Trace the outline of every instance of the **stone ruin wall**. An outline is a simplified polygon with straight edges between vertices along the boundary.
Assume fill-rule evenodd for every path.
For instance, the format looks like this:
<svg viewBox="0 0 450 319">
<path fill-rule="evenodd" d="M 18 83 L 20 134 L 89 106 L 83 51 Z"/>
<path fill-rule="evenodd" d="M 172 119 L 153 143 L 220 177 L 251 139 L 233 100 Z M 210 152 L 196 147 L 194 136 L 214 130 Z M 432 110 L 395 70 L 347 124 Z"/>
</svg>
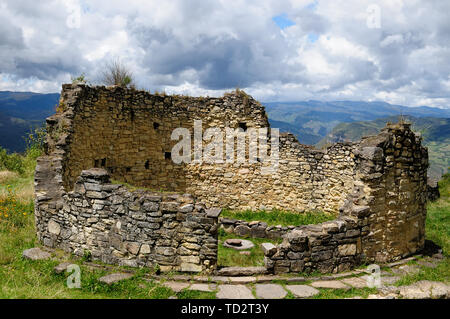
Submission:
<svg viewBox="0 0 450 319">
<path fill-rule="evenodd" d="M 194 120 L 203 120 L 203 130 L 209 127 L 238 128 L 241 123 L 250 128 L 269 127 L 267 116 L 263 106 L 244 93 L 227 94 L 222 98 L 195 98 L 180 96 L 159 96 L 140 91 L 67 85 L 63 88 L 61 104 L 64 113 L 55 116 L 50 129 L 55 140 L 63 138 L 66 149 L 63 178 L 66 189 L 70 189 L 83 169 L 102 166 L 111 174 L 111 179 L 157 190 L 191 193 L 209 206 L 224 207 L 236 210 L 274 208 L 296 211 L 319 210 L 335 213 L 345 200 L 345 195 L 353 185 L 353 162 L 350 145 L 338 144 L 324 152 L 299 144 L 292 134 L 283 134 L 280 138 L 280 163 L 277 175 L 261 175 L 261 164 L 200 164 L 177 165 L 165 157 L 177 142 L 171 140 L 171 133 L 176 127 L 188 128 L 193 135 Z M 71 121 L 70 128 L 68 133 L 63 122 Z"/>
<path fill-rule="evenodd" d="M 379 135 L 363 138 L 361 142 L 354 144 L 355 166 L 354 187 L 344 204 L 340 209 L 340 215 L 337 220 L 315 225 L 310 225 L 298 227 L 286 235 L 282 244 L 265 251 L 266 267 L 276 273 L 309 271 L 332 272 L 347 270 L 363 262 L 383 263 L 405 257 L 424 248 L 427 193 L 427 180 L 428 156 L 427 149 L 421 146 L 421 139 L 412 132 L 409 124 L 388 124 Z"/>
<path fill-rule="evenodd" d="M 216 217 L 208 217 L 207 209 L 217 207 L 235 209 L 280 209 L 293 211 L 320 210 L 340 215 L 338 231 L 335 235 L 324 230 L 327 226 L 310 226 L 292 231 L 282 245 L 270 251 L 266 257 L 267 267 L 276 272 L 297 271 L 302 263 L 305 269 L 335 270 L 337 264 L 357 265 L 362 259 L 377 260 L 391 260 L 412 252 L 423 246 L 426 197 L 422 196 L 426 181 L 427 153 L 407 125 L 389 126 L 379 136 L 366 138 L 359 143 L 338 143 L 323 151 L 300 144 L 292 134 L 280 135 L 280 159 L 278 173 L 274 175 L 261 175 L 261 164 L 176 164 L 166 158 L 176 141 L 169 140 L 172 130 L 179 127 L 188 128 L 192 133 L 194 119 L 203 120 L 203 131 L 208 127 L 236 128 L 243 124 L 248 128 L 269 127 L 264 107 L 243 92 L 230 93 L 221 98 L 195 98 L 180 96 L 162 96 L 116 87 L 90 87 L 82 85 L 64 85 L 58 113 L 47 119 L 48 138 L 46 155 L 39 159 L 36 171 L 36 221 L 39 239 L 47 246 L 58 247 L 81 254 L 83 250 L 91 250 L 96 258 L 115 263 L 143 265 L 157 263 L 171 269 L 178 269 L 209 270 L 215 268 L 217 250 Z M 88 192 L 85 179 L 93 167 L 104 169 L 106 175 L 96 189 Z M 109 179 L 149 188 L 145 195 L 134 195 L 116 184 L 110 184 Z M 171 229 L 176 233 L 186 222 L 193 238 L 164 238 L 165 231 Z M 147 196 L 161 196 L 156 217 L 144 208 Z M 299 232 L 307 239 L 301 255 L 290 238 Z M 196 243 L 207 243 L 212 248 L 206 253 L 182 248 Z M 184 195 L 197 203 L 192 211 L 186 213 L 184 205 Z M 340 246 L 348 244 L 352 255 L 339 256 Z M 178 211 L 167 210 L 164 201 L 169 202 Z M 199 215 L 195 225 L 191 224 L 190 215 Z M 121 198 L 123 204 L 110 202 L 114 197 Z M 126 226 L 118 235 L 117 222 Z M 187 256 L 200 256 L 187 262 Z M 121 216 L 126 216 L 128 222 L 122 222 Z M 173 191 L 170 195 L 158 191 Z"/>
</svg>

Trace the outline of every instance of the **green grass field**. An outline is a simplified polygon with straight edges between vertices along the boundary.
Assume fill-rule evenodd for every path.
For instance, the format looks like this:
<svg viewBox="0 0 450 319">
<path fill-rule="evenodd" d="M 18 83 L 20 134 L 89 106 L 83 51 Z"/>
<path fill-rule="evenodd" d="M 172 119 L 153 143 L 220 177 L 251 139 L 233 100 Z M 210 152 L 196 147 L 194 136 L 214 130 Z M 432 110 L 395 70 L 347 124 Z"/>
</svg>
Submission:
<svg viewBox="0 0 450 319">
<path fill-rule="evenodd" d="M 270 226 L 274 226 L 278 225 L 285 226 L 289 226 L 293 225 L 296 226 L 314 224 L 318 224 L 327 221 L 332 220 L 336 218 L 336 216 L 318 211 L 307 212 L 303 213 L 298 213 L 286 212 L 278 210 L 274 210 L 269 212 L 265 211 L 260 211 L 254 212 L 250 211 L 236 212 L 228 210 L 222 210 L 221 217 L 247 221 L 259 221 L 266 222 Z"/>
</svg>

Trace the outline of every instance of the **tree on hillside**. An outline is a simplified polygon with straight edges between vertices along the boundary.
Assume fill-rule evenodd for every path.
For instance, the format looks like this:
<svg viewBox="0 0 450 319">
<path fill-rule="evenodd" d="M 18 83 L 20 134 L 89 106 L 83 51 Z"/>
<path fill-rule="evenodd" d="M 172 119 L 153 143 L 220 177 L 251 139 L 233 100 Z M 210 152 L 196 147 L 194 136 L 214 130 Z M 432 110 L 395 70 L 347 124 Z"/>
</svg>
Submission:
<svg viewBox="0 0 450 319">
<path fill-rule="evenodd" d="M 118 59 L 114 59 L 107 64 L 104 70 L 101 75 L 101 82 L 105 84 L 110 86 L 114 85 L 124 87 L 134 87 L 134 83 L 133 74 L 126 65 L 125 65 Z"/>
</svg>

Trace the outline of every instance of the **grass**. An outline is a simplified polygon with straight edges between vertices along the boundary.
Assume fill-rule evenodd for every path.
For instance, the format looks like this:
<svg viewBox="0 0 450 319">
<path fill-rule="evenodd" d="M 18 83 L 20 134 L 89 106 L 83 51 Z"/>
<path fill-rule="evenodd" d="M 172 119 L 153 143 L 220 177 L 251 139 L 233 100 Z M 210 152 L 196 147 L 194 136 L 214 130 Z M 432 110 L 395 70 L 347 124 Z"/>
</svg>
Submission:
<svg viewBox="0 0 450 319">
<path fill-rule="evenodd" d="M 424 280 L 443 282 L 450 282 L 450 260 L 448 257 L 439 262 L 436 268 L 420 266 L 419 272 L 415 274 L 411 274 L 401 277 L 400 280 L 395 283 L 396 286 L 401 286 L 410 285 L 416 282 Z"/>
<path fill-rule="evenodd" d="M 347 290 L 345 289 L 325 289 L 319 288 L 320 293 L 312 297 L 311 299 L 341 299 L 350 298 L 358 296 L 365 299 L 371 294 L 377 294 L 377 288 L 360 288 L 362 289 L 352 288 Z"/>
<path fill-rule="evenodd" d="M 427 208 L 426 233 L 427 239 L 442 247 L 444 254 L 448 257 L 450 253 L 450 173 L 444 175 L 439 183 L 440 197 L 437 201 L 430 203 Z"/>
<path fill-rule="evenodd" d="M 249 210 L 241 212 L 236 212 L 228 210 L 223 210 L 221 216 L 221 217 L 241 220 L 248 221 L 260 221 L 265 222 L 269 225 L 274 226 L 278 225 L 285 226 L 296 226 L 314 224 L 318 224 L 327 221 L 336 219 L 336 217 L 331 214 L 316 211 L 303 213 L 297 213 L 287 212 L 279 210 L 267 211 L 261 211 L 253 212 Z"/>
</svg>

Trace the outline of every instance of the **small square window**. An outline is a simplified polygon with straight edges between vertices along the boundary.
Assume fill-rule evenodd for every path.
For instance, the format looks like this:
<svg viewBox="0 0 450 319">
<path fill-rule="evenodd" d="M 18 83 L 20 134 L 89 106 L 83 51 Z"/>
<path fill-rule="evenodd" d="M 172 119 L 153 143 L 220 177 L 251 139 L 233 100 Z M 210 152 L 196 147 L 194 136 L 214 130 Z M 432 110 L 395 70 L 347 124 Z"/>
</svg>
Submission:
<svg viewBox="0 0 450 319">
<path fill-rule="evenodd" d="M 155 122 L 153 123 L 153 127 L 155 130 L 159 129 L 160 125 L 159 123 Z"/>
<path fill-rule="evenodd" d="M 247 131 L 247 124 L 242 122 L 238 124 L 239 128 L 241 128 L 244 132 Z"/>
<path fill-rule="evenodd" d="M 164 155 L 166 160 L 169 159 L 171 159 L 171 152 L 165 152 L 165 154 Z"/>
</svg>

